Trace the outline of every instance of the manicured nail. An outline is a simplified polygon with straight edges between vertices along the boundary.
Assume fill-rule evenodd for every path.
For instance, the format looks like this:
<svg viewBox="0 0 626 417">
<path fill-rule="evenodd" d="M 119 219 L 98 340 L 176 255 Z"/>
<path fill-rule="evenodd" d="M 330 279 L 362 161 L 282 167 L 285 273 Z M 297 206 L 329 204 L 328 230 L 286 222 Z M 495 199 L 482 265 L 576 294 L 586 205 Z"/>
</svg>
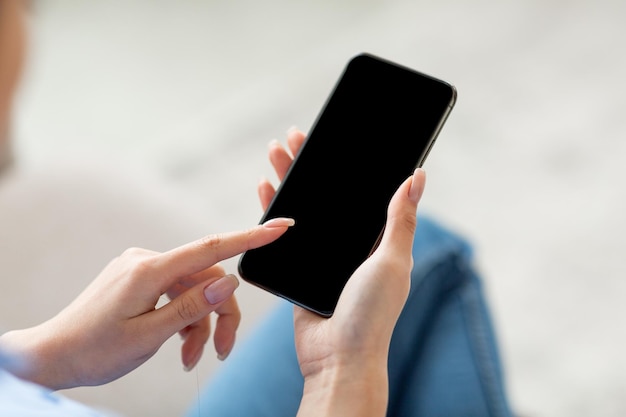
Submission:
<svg viewBox="0 0 626 417">
<path fill-rule="evenodd" d="M 221 361 L 224 361 L 230 354 L 233 348 L 235 342 L 234 338 L 226 344 L 221 343 L 221 344 L 216 343 L 215 345 L 217 354 L 217 359 Z"/>
<path fill-rule="evenodd" d="M 425 171 L 421 168 L 417 168 L 414 172 L 412 179 L 412 183 L 409 192 L 409 197 L 413 202 L 417 203 L 420 201 L 422 194 L 424 190 L 424 184 L 423 180 L 419 178 L 425 176 Z"/>
<path fill-rule="evenodd" d="M 280 217 L 282 218 L 275 218 L 268 220 L 264 223 L 263 222 L 263 226 L 268 228 L 287 227 L 293 226 L 295 224 L 295 220 L 291 218 L 284 218 Z"/>
<path fill-rule="evenodd" d="M 276 146 L 281 147 L 283 147 L 277 139 L 273 139 L 269 142 L 268 147 L 271 148 Z"/>
<path fill-rule="evenodd" d="M 203 351 L 203 349 L 200 349 L 196 352 L 195 352 L 188 364 L 184 365 L 183 369 L 184 369 L 185 373 L 190 371 L 196 366 L 200 359 Z"/>
<path fill-rule="evenodd" d="M 228 352 L 222 353 L 217 355 L 217 359 L 221 361 L 223 361 L 229 356 L 230 352 L 231 351 L 226 351 Z"/>
<path fill-rule="evenodd" d="M 239 285 L 239 281 L 232 273 L 223 277 L 212 283 L 204 289 L 204 295 L 208 302 L 213 305 L 218 304 L 224 301 L 230 297 Z"/>
</svg>

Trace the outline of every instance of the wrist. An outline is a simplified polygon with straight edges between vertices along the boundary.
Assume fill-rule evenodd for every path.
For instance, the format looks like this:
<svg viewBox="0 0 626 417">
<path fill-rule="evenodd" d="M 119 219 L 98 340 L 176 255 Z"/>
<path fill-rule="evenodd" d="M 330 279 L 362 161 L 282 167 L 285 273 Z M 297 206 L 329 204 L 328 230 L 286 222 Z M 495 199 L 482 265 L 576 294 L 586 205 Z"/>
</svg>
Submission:
<svg viewBox="0 0 626 417">
<path fill-rule="evenodd" d="M 366 361 L 360 362 L 352 361 L 351 363 L 322 369 L 318 372 L 305 376 L 303 395 L 297 417 L 316 416 L 330 417 L 335 416 L 347 417 L 354 416 L 364 417 L 385 416 L 388 398 L 388 383 L 387 366 L 386 361 Z"/>
<path fill-rule="evenodd" d="M 68 368 L 59 352 L 64 351 L 56 339 L 48 336 L 44 327 L 40 325 L 32 328 L 10 331 L 0 336 L 0 344 L 5 351 L 15 359 L 9 371 L 19 378 L 44 386 L 54 390 L 71 387 L 76 385 L 70 382 Z"/>
</svg>

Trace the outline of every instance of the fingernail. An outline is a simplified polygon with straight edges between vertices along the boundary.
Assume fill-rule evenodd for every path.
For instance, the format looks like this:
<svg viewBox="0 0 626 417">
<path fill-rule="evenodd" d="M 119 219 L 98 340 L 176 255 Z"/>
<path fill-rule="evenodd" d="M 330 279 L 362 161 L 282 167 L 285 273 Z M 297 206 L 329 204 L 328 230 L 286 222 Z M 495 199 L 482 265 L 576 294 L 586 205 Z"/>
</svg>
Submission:
<svg viewBox="0 0 626 417">
<path fill-rule="evenodd" d="M 183 366 L 183 370 L 186 372 L 190 372 L 195 367 L 196 363 L 194 362 L 191 363 Z"/>
<path fill-rule="evenodd" d="M 287 227 L 293 226 L 295 224 L 295 220 L 291 218 L 284 218 L 280 217 L 282 218 L 275 218 L 268 220 L 267 221 L 263 223 L 263 226 L 268 228 Z"/>
<path fill-rule="evenodd" d="M 269 142 L 268 147 L 271 148 L 276 146 L 280 147 L 282 146 L 278 140 L 277 139 L 273 139 Z"/>
<path fill-rule="evenodd" d="M 185 373 L 190 371 L 196 366 L 200 359 L 203 351 L 203 349 L 200 349 L 196 352 L 195 352 L 188 364 L 184 365 L 183 369 L 184 369 Z"/>
<path fill-rule="evenodd" d="M 221 361 L 223 361 L 229 356 L 230 352 L 231 351 L 226 351 L 228 352 L 222 353 L 217 355 L 217 359 Z"/>
<path fill-rule="evenodd" d="M 296 125 L 292 126 L 286 131 L 287 135 L 289 135 L 293 132 L 297 131 L 299 129 L 295 126 Z"/>
<path fill-rule="evenodd" d="M 213 305 L 218 304 L 224 301 L 230 297 L 239 285 L 239 281 L 232 273 L 223 277 L 212 283 L 204 289 L 204 295 L 208 302 Z"/>
<path fill-rule="evenodd" d="M 425 171 L 421 168 L 417 168 L 414 172 L 412 179 L 412 183 L 409 192 L 409 197 L 413 202 L 418 203 L 420 200 L 424 189 L 424 185 L 423 181 L 418 177 L 425 176 Z"/>
</svg>

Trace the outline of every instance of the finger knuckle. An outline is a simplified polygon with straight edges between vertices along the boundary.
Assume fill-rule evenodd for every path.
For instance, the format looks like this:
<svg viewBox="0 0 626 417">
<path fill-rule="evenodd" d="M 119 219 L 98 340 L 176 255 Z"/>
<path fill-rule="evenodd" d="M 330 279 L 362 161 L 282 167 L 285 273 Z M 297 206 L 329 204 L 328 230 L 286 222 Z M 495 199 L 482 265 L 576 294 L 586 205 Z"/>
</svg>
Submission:
<svg viewBox="0 0 626 417">
<path fill-rule="evenodd" d="M 154 264 L 154 260 L 151 258 L 145 258 L 135 262 L 131 270 L 131 275 L 138 277 L 144 277 L 152 275 L 155 268 Z"/>
<path fill-rule="evenodd" d="M 130 266 L 130 272 L 138 275 L 142 275 L 151 271 L 154 267 L 154 257 L 149 254 L 145 249 L 134 247 L 132 247 L 125 250 L 118 258 Z"/>
<path fill-rule="evenodd" d="M 130 247 L 126 249 L 123 252 L 120 257 L 123 258 L 135 258 L 144 254 L 145 250 L 137 247 Z"/>
<path fill-rule="evenodd" d="M 212 249 L 221 245 L 223 241 L 223 237 L 222 235 L 218 233 L 219 234 L 214 234 L 208 235 L 202 238 L 198 241 L 198 246 L 202 248 Z"/>
<path fill-rule="evenodd" d="M 411 233 L 414 233 L 416 229 L 417 225 L 417 218 L 415 214 L 407 213 L 400 217 L 400 225 L 405 228 Z"/>
<path fill-rule="evenodd" d="M 226 271 L 224 267 L 220 264 L 217 264 L 213 266 L 216 275 L 222 276 L 226 275 Z"/>
<path fill-rule="evenodd" d="M 176 305 L 176 311 L 180 318 L 184 321 L 194 320 L 200 313 L 201 309 L 197 302 L 191 297 L 183 296 L 178 298 Z"/>
</svg>

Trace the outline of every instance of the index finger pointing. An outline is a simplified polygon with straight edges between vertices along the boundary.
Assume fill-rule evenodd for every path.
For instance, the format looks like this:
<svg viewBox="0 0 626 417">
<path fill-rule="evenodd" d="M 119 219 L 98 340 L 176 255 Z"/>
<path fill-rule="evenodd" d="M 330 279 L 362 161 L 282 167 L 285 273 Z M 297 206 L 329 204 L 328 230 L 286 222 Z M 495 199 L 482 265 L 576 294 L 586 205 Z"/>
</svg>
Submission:
<svg viewBox="0 0 626 417">
<path fill-rule="evenodd" d="M 268 244 L 280 237 L 288 228 L 294 224 L 294 220 L 287 218 L 276 218 L 244 231 L 213 234 L 158 255 L 155 261 L 157 269 L 161 272 L 161 276 L 167 281 L 163 283 L 166 289 L 180 278 L 202 271 L 221 261 L 242 253 L 247 250 L 259 247 Z"/>
</svg>

